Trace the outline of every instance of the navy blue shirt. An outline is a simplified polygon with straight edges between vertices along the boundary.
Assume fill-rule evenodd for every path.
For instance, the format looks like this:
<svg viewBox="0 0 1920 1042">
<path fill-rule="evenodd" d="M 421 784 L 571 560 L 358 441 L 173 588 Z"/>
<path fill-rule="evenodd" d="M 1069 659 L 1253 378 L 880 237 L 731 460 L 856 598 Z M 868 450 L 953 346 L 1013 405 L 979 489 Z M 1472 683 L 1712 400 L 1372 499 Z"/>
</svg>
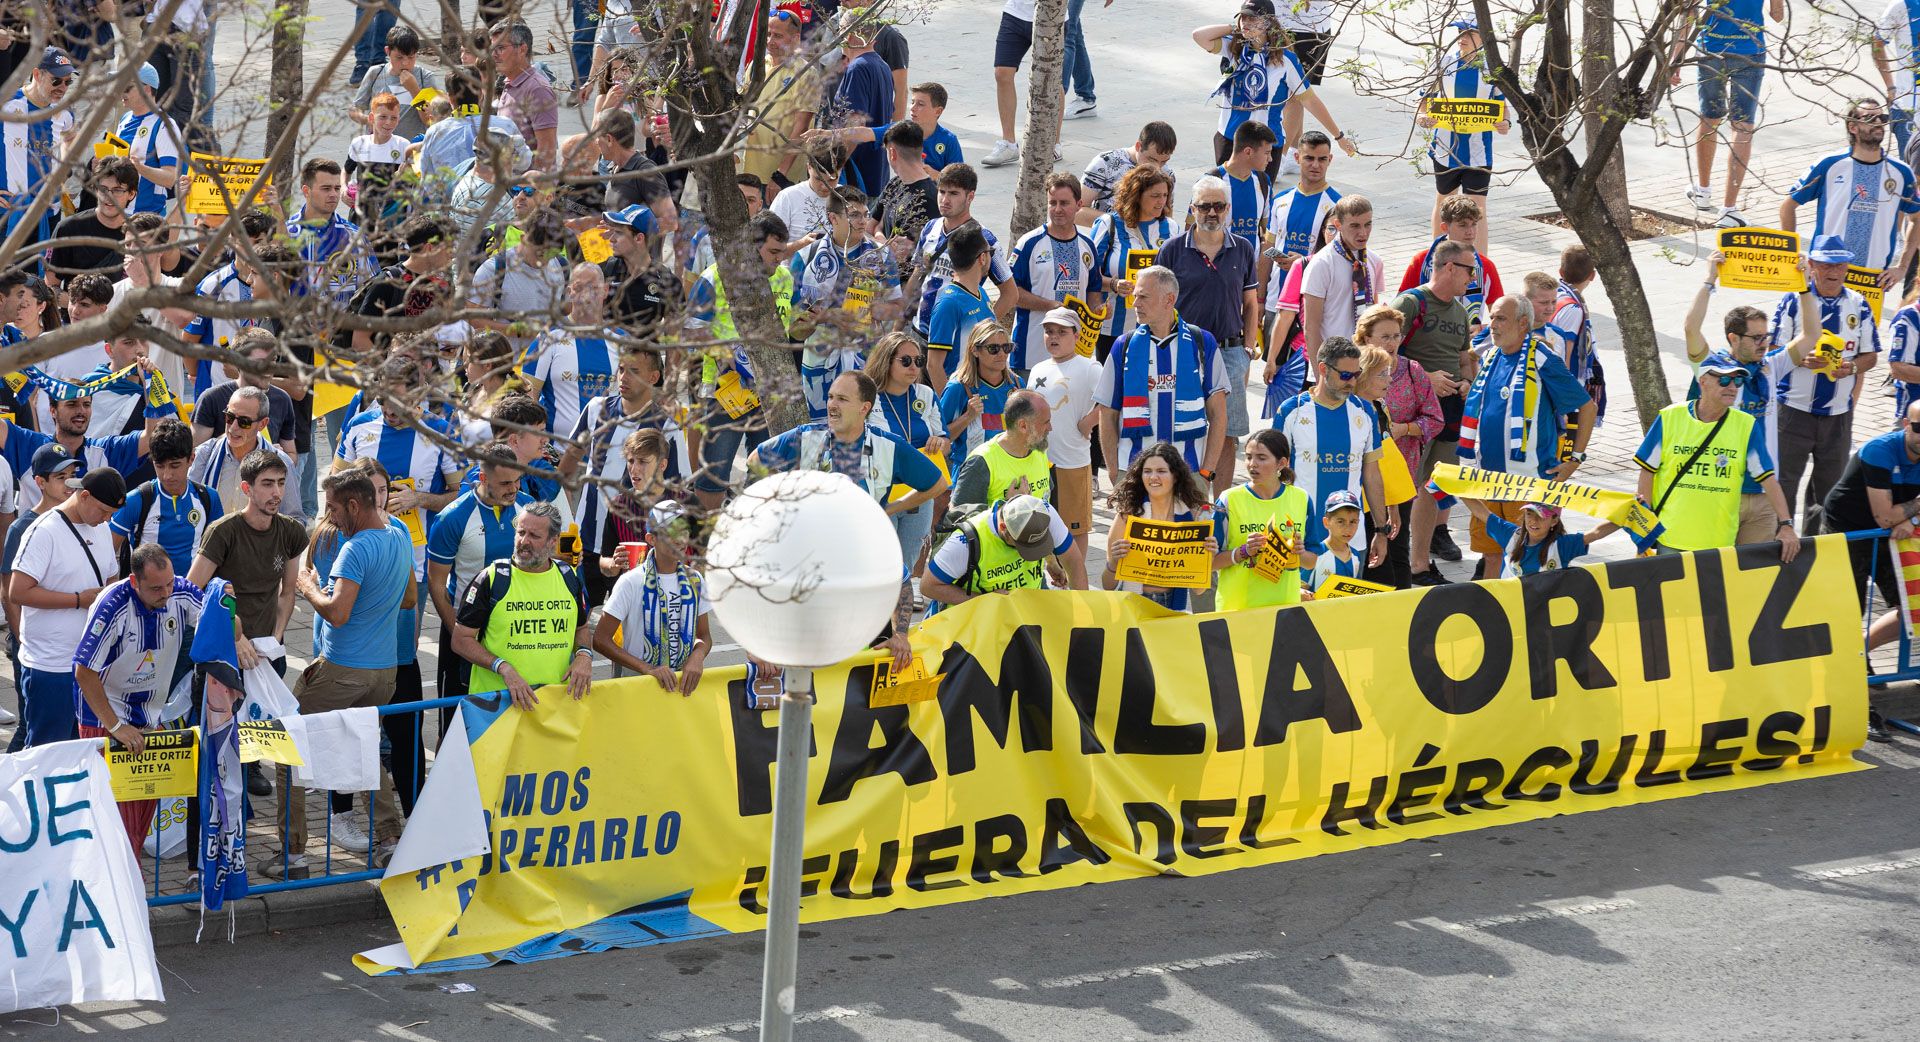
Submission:
<svg viewBox="0 0 1920 1042">
<path fill-rule="evenodd" d="M 833 96 L 828 119 L 822 125 L 842 127 L 866 126 L 881 134 L 891 123 L 894 106 L 894 88 L 891 69 L 877 53 L 867 52 L 849 61 Z M 890 175 L 884 147 L 870 136 L 852 151 L 844 175 L 844 182 L 862 190 L 869 198 L 877 196 L 887 183 Z"/>
<path fill-rule="evenodd" d="M 1179 283 L 1177 306 L 1180 318 L 1211 333 L 1222 343 L 1243 341 L 1245 331 L 1243 302 L 1245 290 L 1258 288 L 1257 251 L 1250 240 L 1228 233 L 1224 247 L 1212 259 L 1190 244 L 1190 233 L 1184 232 L 1169 238 L 1159 249 L 1155 263 L 1172 269 Z"/>
</svg>

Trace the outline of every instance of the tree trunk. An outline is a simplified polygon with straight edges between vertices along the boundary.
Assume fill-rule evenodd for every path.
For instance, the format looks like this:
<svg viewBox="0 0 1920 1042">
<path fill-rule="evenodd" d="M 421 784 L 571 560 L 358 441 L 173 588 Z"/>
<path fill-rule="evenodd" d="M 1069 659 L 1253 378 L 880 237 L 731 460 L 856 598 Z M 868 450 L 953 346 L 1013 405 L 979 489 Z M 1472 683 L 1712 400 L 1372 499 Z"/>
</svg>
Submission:
<svg viewBox="0 0 1920 1042">
<path fill-rule="evenodd" d="M 1584 137 L 1591 156 L 1593 146 L 1605 123 L 1610 120 L 1627 121 L 1633 114 L 1622 111 L 1616 92 L 1601 89 L 1602 83 L 1610 83 L 1616 57 L 1614 31 L 1613 0 L 1584 0 L 1581 81 L 1587 89 L 1587 109 L 1584 115 Z M 1623 149 L 1616 147 L 1600 170 L 1596 181 L 1598 202 L 1607 209 L 1614 224 L 1622 228 L 1631 228 L 1631 209 Z"/>
<path fill-rule="evenodd" d="M 307 23 L 308 0 L 282 0 L 273 16 L 271 47 L 270 104 L 265 137 L 269 144 L 278 141 L 298 108 L 305 91 L 303 53 Z M 288 150 L 278 158 L 269 171 L 273 186 L 282 200 L 290 198 L 294 184 L 293 169 L 295 151 Z"/>
<path fill-rule="evenodd" d="M 1034 16 L 1027 126 L 1022 147 L 1020 174 L 1008 231 L 1014 240 L 1044 223 L 1046 196 L 1041 184 L 1054 165 L 1053 153 L 1058 144 L 1063 105 L 1064 20 L 1067 0 L 1039 0 Z"/>
</svg>

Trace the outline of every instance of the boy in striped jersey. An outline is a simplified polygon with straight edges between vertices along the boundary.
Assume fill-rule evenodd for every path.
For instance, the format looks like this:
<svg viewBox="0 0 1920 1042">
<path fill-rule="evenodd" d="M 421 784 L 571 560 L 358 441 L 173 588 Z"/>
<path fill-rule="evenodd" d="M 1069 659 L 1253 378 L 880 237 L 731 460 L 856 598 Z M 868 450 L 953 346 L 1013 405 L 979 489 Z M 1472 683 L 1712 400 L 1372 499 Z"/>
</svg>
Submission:
<svg viewBox="0 0 1920 1042">
<path fill-rule="evenodd" d="M 1477 202 L 1484 218 L 1492 171 L 1492 131 L 1461 133 L 1438 127 L 1423 98 L 1417 111 L 1417 125 L 1434 130 L 1428 153 L 1435 179 L 1436 195 L 1432 219 L 1433 233 L 1437 236 L 1445 231 L 1442 207 L 1453 196 L 1461 193 Z M 1428 94 L 1430 98 L 1457 99 L 1504 100 L 1503 93 L 1487 77 L 1480 57 L 1481 39 L 1475 23 L 1463 20 L 1451 24 L 1460 31 L 1455 53 L 1446 58 Z M 1482 253 L 1487 249 L 1486 225 L 1483 219 L 1474 244 Z M 1503 135 L 1511 130 L 1510 120 L 1502 119 L 1495 127 Z"/>
<path fill-rule="evenodd" d="M 1294 187 L 1274 197 L 1266 215 L 1264 230 L 1259 239 L 1263 247 L 1260 265 L 1260 282 L 1265 286 L 1275 268 L 1284 272 L 1313 253 L 1318 236 L 1341 193 L 1329 185 L 1327 178 L 1332 158 L 1332 142 L 1322 131 L 1312 130 L 1301 135 L 1297 152 L 1300 175 Z"/>
</svg>

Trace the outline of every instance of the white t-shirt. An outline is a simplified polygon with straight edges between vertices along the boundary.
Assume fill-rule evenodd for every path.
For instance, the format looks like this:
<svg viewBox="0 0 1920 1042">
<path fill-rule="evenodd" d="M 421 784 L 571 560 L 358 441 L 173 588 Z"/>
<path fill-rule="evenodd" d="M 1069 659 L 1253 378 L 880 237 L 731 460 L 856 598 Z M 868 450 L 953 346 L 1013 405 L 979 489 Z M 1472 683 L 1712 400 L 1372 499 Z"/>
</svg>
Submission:
<svg viewBox="0 0 1920 1042">
<path fill-rule="evenodd" d="M 118 579 L 118 565 L 108 524 L 89 526 L 73 522 L 81 538 L 77 540 L 58 510 L 39 515 L 23 533 L 15 560 L 15 570 L 32 576 L 40 587 L 57 592 L 72 593 L 104 587 Z M 48 672 L 72 673 L 74 655 L 83 634 L 91 604 L 81 607 L 52 609 L 22 606 L 19 659 L 25 667 Z"/>
<path fill-rule="evenodd" d="M 1355 333 L 1357 315 L 1354 305 L 1353 265 L 1329 244 L 1313 255 L 1303 276 L 1302 297 L 1310 295 L 1322 298 L 1324 303 L 1322 319 L 1322 337 L 1351 336 Z M 1378 253 L 1370 250 L 1366 258 L 1373 280 L 1373 300 L 1377 303 L 1390 301 L 1394 295 L 1384 284 L 1384 265 Z"/>
<path fill-rule="evenodd" d="M 1101 376 L 1101 366 L 1091 358 L 1074 354 L 1062 363 L 1049 357 L 1037 363 L 1030 372 L 1028 387 L 1040 392 L 1052 409 L 1052 428 L 1048 438 L 1047 454 L 1056 467 L 1074 470 L 1091 464 L 1090 439 L 1078 431 L 1079 422 L 1094 408 L 1096 388 Z"/>
<path fill-rule="evenodd" d="M 348 150 L 348 158 L 363 166 L 374 165 L 398 166 L 403 164 L 406 150 L 411 141 L 398 135 L 391 135 L 386 143 L 376 143 L 371 133 L 353 137 Z"/>
<path fill-rule="evenodd" d="M 827 212 L 828 198 L 815 194 L 809 181 L 804 180 L 779 191 L 770 208 L 787 225 L 789 241 L 795 241 L 815 232 L 830 233 L 830 224 Z"/>
<path fill-rule="evenodd" d="M 149 344 L 148 355 L 176 395 L 186 399 L 189 394 L 187 362 L 183 357 L 164 345 Z M 142 315 L 150 325 L 170 331 L 177 331 L 177 324 L 165 318 L 160 308 L 145 308 Z M 118 306 L 123 297 L 133 288 L 132 280 L 124 277 L 113 283 L 114 297 L 109 307 Z M 156 286 L 177 291 L 181 280 L 175 276 L 159 275 L 153 280 Z"/>
<path fill-rule="evenodd" d="M 1036 14 L 1037 0 L 1006 0 L 1004 7 L 1004 13 L 1028 22 L 1032 22 Z"/>
<path fill-rule="evenodd" d="M 643 569 L 635 568 L 625 572 L 616 580 L 603 609 L 605 613 L 621 620 L 623 648 L 643 661 L 648 661 L 651 654 L 641 620 L 645 586 Z M 661 594 L 662 608 L 666 615 L 660 630 L 663 635 L 670 633 L 684 618 L 685 604 L 682 584 L 678 575 L 673 573 L 662 573 L 658 577 Z M 710 614 L 710 602 L 703 596 L 697 596 L 692 606 L 697 616 Z"/>
</svg>

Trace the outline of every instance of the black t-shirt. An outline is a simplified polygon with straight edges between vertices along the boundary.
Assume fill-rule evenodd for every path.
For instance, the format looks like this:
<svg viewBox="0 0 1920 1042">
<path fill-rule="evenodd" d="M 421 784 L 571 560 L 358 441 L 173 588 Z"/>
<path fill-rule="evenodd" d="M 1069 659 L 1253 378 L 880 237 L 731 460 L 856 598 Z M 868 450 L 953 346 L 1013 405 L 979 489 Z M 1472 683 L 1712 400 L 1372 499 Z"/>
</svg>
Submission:
<svg viewBox="0 0 1920 1042">
<path fill-rule="evenodd" d="M 193 425 L 210 428 L 218 438 L 225 433 L 224 411 L 241 384 L 236 381 L 215 386 L 199 396 L 195 404 L 192 416 Z M 276 442 L 293 437 L 298 448 L 296 411 L 294 402 L 286 392 L 277 387 L 266 388 L 269 399 L 269 440 Z"/>
<path fill-rule="evenodd" d="M 641 152 L 637 151 L 616 171 L 614 179 L 609 180 L 605 207 L 613 212 L 634 205 L 650 205 L 668 196 L 669 188 L 666 180 L 656 173 L 645 176 L 626 176 L 658 170 L 656 164 Z"/>
<path fill-rule="evenodd" d="M 614 256 L 601 265 L 609 283 L 615 285 L 610 303 L 609 320 L 633 334 L 642 336 L 648 327 L 662 320 L 679 305 L 682 294 L 679 280 L 671 270 L 658 264 L 630 276 L 624 259 Z"/>
<path fill-rule="evenodd" d="M 873 41 L 873 49 L 884 60 L 891 70 L 897 72 L 909 69 L 909 46 L 906 38 L 894 25 L 884 25 L 876 35 Z"/>
<path fill-rule="evenodd" d="M 77 275 L 89 272 L 103 272 L 118 277 L 123 250 L 117 247 L 63 241 L 48 251 L 49 270 L 65 283 Z M 85 210 L 64 218 L 55 227 L 54 240 L 70 238 L 93 238 L 110 239 L 117 243 L 123 239 L 124 227 L 109 228 L 99 220 L 96 210 Z"/>
<path fill-rule="evenodd" d="M 938 194 L 935 179 L 928 177 L 912 182 L 907 182 L 894 178 L 870 205 L 870 211 L 876 222 L 876 232 L 883 241 L 900 235 L 917 242 L 926 223 L 938 216 Z"/>
<path fill-rule="evenodd" d="M 1920 499 L 1920 464 L 1907 460 L 1903 430 L 1875 437 L 1860 448 L 1849 461 L 1840 479 L 1829 492 L 1824 503 L 1824 513 L 1828 529 L 1836 531 L 1861 531 L 1879 528 L 1872 515 L 1868 497 L 1869 488 L 1888 491 L 1892 504 L 1897 505 Z"/>
<path fill-rule="evenodd" d="M 439 296 L 449 288 L 446 280 L 439 275 L 420 276 L 402 264 L 394 264 L 383 269 L 359 289 L 349 303 L 348 310 L 357 315 L 384 317 L 421 314 L 434 306 Z M 374 332 L 372 337 L 374 348 L 383 352 L 393 336 L 389 333 Z M 352 332 L 343 328 L 335 337 L 335 345 L 344 349 L 351 348 Z"/>
</svg>

